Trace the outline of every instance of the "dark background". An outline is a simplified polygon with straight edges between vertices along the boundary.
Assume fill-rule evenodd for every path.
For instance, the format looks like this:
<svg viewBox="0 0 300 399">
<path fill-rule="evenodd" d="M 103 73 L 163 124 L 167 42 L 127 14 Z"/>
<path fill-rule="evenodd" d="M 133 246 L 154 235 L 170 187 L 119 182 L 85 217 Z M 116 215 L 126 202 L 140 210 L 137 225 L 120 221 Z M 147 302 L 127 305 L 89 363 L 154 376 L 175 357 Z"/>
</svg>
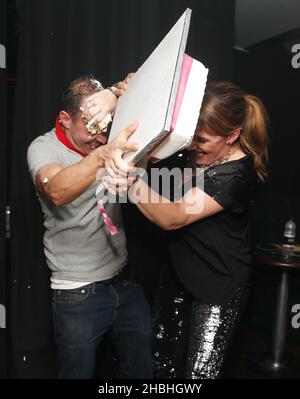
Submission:
<svg viewBox="0 0 300 399">
<path fill-rule="evenodd" d="M 26 151 L 29 144 L 35 137 L 51 129 L 58 111 L 61 91 L 69 81 L 83 74 L 92 73 L 106 85 L 121 79 L 130 71 L 136 71 L 188 6 L 193 9 L 187 52 L 210 68 L 209 80 L 233 80 L 252 93 L 260 96 L 267 106 L 270 116 L 270 178 L 267 184 L 259 188 L 252 211 L 252 234 L 253 246 L 257 241 L 282 240 L 284 222 L 292 215 L 299 226 L 299 155 L 298 111 L 300 92 L 300 71 L 291 67 L 291 53 L 280 37 L 252 46 L 247 53 L 234 50 L 234 22 L 235 0 L 209 0 L 112 0 L 108 1 L 94 0 L 0 0 L 0 43 L 7 45 L 7 70 L 0 69 L 0 124 L 2 135 L 0 166 L 1 179 L 0 204 L 2 210 L 9 204 L 11 211 L 11 239 L 5 239 L 4 217 L 0 217 L 0 303 L 7 305 L 8 328 L 0 330 L 0 377 L 33 378 L 50 378 L 55 376 L 54 350 L 49 297 L 49 275 L 44 259 L 42 243 L 42 216 L 26 166 Z M 141 278 L 148 300 L 152 302 L 165 255 L 160 230 L 144 220 L 132 206 L 126 206 L 123 211 L 127 228 L 130 258 Z M 244 323 L 272 332 L 278 274 L 260 271 L 256 273 L 255 289 L 246 313 Z M 296 273 L 292 278 L 290 304 L 300 303 L 300 288 L 299 277 Z M 288 334 L 291 340 L 299 341 L 299 331 L 289 327 Z"/>
<path fill-rule="evenodd" d="M 1 209 L 0 226 L 0 304 L 4 305 L 7 309 L 7 286 L 6 281 L 8 264 L 7 266 L 5 231 L 5 205 L 7 202 L 7 168 L 6 153 L 7 131 L 7 70 L 0 68 L 0 130 L 1 134 L 0 159 L 1 186 L 0 195 L 0 205 Z M 6 362 L 7 334 L 7 329 L 0 328 L 0 376 L 6 376 Z M 7 28 L 6 19 L 1 17 L 7 13 L 6 4 L 0 1 L 0 14 L 1 18 L 0 25 L 0 43 L 6 47 L 7 43 Z"/>
<path fill-rule="evenodd" d="M 257 193 L 252 213 L 252 238 L 253 244 L 264 241 L 277 242 L 282 241 L 284 225 L 287 220 L 292 217 L 298 225 L 298 241 L 299 243 L 300 203 L 300 181 L 299 177 L 300 167 L 299 151 L 300 137 L 299 111 L 300 97 L 300 69 L 294 69 L 290 63 L 294 55 L 291 51 L 292 44 L 299 42 L 299 30 L 295 30 L 247 48 L 248 52 L 235 51 L 234 58 L 234 80 L 247 90 L 254 93 L 260 97 L 267 107 L 270 119 L 269 132 L 269 178 L 267 183 L 260 187 Z M 260 273 L 256 273 L 256 280 L 255 293 L 249 306 L 248 315 L 249 321 L 253 324 L 271 331 L 275 313 L 276 291 L 278 286 L 279 274 L 271 270 L 262 269 Z M 289 309 L 295 304 L 300 303 L 300 287 L 299 272 L 293 272 L 290 277 Z M 290 322 L 293 314 L 288 313 L 288 337 L 292 340 L 300 341 L 300 329 L 293 329 Z"/>
</svg>

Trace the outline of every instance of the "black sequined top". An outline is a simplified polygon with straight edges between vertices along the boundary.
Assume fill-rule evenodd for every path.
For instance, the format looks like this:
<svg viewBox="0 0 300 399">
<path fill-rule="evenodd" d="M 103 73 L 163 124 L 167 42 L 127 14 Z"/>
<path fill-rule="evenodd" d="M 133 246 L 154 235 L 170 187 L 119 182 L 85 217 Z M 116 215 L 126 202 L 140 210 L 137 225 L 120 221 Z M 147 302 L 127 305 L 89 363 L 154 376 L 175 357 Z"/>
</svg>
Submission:
<svg viewBox="0 0 300 399">
<path fill-rule="evenodd" d="M 247 285 L 251 282 L 252 262 L 251 251 L 248 242 L 249 205 L 257 179 L 251 156 L 247 155 L 245 157 L 206 169 L 204 173 L 204 191 L 224 207 L 223 211 L 170 233 L 169 238 L 169 248 L 173 265 L 183 285 L 197 298 L 205 303 L 221 305 L 227 302 L 234 293 L 237 287 Z M 197 185 L 195 177 L 192 185 Z"/>
</svg>

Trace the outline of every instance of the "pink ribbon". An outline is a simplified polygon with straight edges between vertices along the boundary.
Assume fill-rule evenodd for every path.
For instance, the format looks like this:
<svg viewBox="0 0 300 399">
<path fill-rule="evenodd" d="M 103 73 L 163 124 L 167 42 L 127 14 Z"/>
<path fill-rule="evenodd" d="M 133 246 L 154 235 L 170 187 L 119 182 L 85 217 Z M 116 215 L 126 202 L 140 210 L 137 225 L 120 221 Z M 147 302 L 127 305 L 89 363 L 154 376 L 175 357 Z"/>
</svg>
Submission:
<svg viewBox="0 0 300 399">
<path fill-rule="evenodd" d="M 182 68 L 179 82 L 177 94 L 172 119 L 170 132 L 171 132 L 175 129 L 181 106 L 184 94 L 188 80 L 193 61 L 193 58 L 186 54 L 184 54 L 184 56 Z"/>
<path fill-rule="evenodd" d="M 101 215 L 102 215 L 104 222 L 111 234 L 112 235 L 118 233 L 118 229 L 117 228 L 113 223 L 109 216 L 108 216 L 104 206 L 102 200 L 97 200 L 97 206 Z"/>
</svg>

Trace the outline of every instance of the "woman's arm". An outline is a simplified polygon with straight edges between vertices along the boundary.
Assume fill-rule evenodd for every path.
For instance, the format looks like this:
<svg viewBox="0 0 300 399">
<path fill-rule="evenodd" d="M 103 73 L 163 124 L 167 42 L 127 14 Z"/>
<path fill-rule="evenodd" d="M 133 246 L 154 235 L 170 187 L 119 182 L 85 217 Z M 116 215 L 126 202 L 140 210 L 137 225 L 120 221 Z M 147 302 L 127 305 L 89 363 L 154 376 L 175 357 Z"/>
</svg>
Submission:
<svg viewBox="0 0 300 399">
<path fill-rule="evenodd" d="M 129 191 L 129 196 L 132 201 L 135 202 L 139 210 L 151 221 L 166 230 L 175 230 L 199 220 L 220 212 L 224 209 L 221 205 L 203 191 L 198 188 L 193 188 L 186 193 L 180 201 L 172 202 L 161 196 L 153 190 L 140 178 L 131 188 Z"/>
</svg>

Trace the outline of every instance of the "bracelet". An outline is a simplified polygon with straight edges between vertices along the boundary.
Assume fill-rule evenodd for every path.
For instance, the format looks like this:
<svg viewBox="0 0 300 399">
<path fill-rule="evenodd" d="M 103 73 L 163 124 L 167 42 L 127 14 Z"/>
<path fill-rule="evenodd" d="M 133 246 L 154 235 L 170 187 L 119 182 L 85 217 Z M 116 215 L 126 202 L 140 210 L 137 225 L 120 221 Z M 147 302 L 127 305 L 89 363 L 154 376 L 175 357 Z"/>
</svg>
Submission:
<svg viewBox="0 0 300 399">
<path fill-rule="evenodd" d="M 118 91 L 119 89 L 114 85 L 111 86 L 106 88 L 109 90 L 114 94 L 117 98 L 121 96 L 118 95 Z"/>
</svg>

